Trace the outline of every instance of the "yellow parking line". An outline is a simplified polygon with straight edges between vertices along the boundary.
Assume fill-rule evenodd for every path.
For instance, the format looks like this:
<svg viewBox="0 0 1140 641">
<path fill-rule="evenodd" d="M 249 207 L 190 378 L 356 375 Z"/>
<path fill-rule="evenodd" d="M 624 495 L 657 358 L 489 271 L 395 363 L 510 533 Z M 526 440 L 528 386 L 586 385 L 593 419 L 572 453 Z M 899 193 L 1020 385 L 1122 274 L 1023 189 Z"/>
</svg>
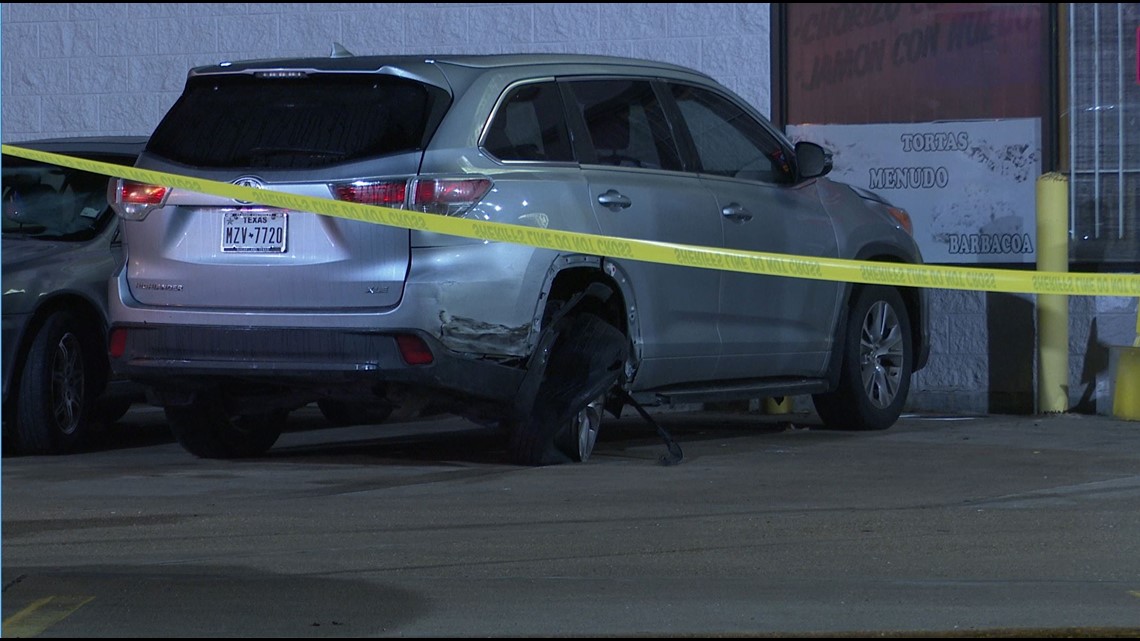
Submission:
<svg viewBox="0 0 1140 641">
<path fill-rule="evenodd" d="M 1 635 L 7 638 L 24 638 L 37 636 L 52 626 L 70 615 L 81 607 L 95 598 L 91 596 L 50 596 L 38 600 L 14 615 L 3 621 Z"/>
</svg>

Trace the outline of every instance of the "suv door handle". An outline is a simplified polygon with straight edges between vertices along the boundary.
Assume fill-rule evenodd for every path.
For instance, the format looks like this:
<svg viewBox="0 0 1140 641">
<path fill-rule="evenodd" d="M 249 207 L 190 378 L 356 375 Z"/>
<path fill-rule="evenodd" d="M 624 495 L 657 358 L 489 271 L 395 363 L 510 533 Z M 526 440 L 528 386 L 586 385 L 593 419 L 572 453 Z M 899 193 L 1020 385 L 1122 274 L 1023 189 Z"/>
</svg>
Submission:
<svg viewBox="0 0 1140 641">
<path fill-rule="evenodd" d="M 743 223 L 751 220 L 753 216 L 748 210 L 739 204 L 734 202 L 722 209 L 722 216 L 737 223 Z"/>
<path fill-rule="evenodd" d="M 617 211 L 631 206 L 631 200 L 615 190 L 611 189 L 598 196 L 598 202 L 612 211 Z"/>
</svg>

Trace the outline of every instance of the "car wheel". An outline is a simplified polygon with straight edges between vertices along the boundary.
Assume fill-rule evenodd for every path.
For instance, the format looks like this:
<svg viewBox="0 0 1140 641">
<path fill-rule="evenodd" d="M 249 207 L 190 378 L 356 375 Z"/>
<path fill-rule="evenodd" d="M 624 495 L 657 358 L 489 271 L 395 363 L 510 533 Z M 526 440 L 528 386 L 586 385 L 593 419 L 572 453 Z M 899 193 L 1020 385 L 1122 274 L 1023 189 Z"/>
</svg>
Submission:
<svg viewBox="0 0 1140 641">
<path fill-rule="evenodd" d="M 838 388 L 830 393 L 813 395 L 815 408 L 826 426 L 835 429 L 858 430 L 873 430 L 886 429 L 895 423 L 900 415 L 909 390 L 913 364 L 913 351 L 909 319 L 905 305 L 898 291 L 892 287 L 871 286 L 860 288 L 848 318 Z"/>
<path fill-rule="evenodd" d="M 255 457 L 263 454 L 275 444 L 283 431 L 289 414 L 287 409 L 248 415 L 231 415 L 224 408 L 224 404 L 211 395 L 199 395 L 190 405 L 165 405 L 164 412 L 174 437 L 186 451 L 200 458 L 227 459 Z"/>
<path fill-rule="evenodd" d="M 394 408 L 387 406 L 324 399 L 317 402 L 318 407 L 325 419 L 335 426 L 346 426 L 382 423 L 392 414 Z"/>
<path fill-rule="evenodd" d="M 73 452 L 81 448 L 88 438 L 93 413 L 92 358 L 91 334 L 83 332 L 70 314 L 60 312 L 49 316 L 39 329 L 32 340 L 20 381 L 16 413 L 16 434 L 18 451 L 23 454 L 36 455 Z"/>
<path fill-rule="evenodd" d="M 530 412 L 510 426 L 508 453 L 514 463 L 534 466 L 587 461 L 593 451 L 601 424 L 606 394 L 618 380 L 627 355 L 627 341 L 623 333 L 593 314 L 577 314 L 559 321 L 554 330 L 558 333 L 550 348 L 549 357 Z"/>
<path fill-rule="evenodd" d="M 604 414 L 606 395 L 602 394 L 579 411 L 558 433 L 555 440 L 555 447 L 572 462 L 584 462 L 588 460 L 596 444 Z"/>
</svg>

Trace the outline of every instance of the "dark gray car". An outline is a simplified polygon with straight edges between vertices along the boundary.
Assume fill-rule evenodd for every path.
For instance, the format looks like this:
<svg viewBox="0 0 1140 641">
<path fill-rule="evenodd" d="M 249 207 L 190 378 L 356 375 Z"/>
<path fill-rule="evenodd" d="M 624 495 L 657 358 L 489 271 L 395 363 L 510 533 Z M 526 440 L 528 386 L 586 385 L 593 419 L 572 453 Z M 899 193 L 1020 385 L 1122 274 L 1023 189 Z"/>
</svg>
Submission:
<svg viewBox="0 0 1140 641">
<path fill-rule="evenodd" d="M 432 406 L 504 429 L 512 459 L 525 465 L 587 460 L 604 412 L 645 405 L 812 394 L 823 420 L 840 429 L 882 429 L 894 423 L 904 406 L 911 375 L 927 361 L 926 293 L 912 288 L 860 285 L 630 260 L 590 248 L 570 251 L 452 236 L 271 207 L 223 197 L 122 181 L 112 198 L 123 222 L 127 262 L 112 284 L 113 367 L 154 390 L 178 439 L 189 452 L 206 457 L 255 456 L 273 446 L 290 411 L 311 402 L 352 407 Z M 137 167 L 282 192 L 544 229 L 712 247 L 900 263 L 922 262 L 905 213 L 873 194 L 825 178 L 831 157 L 813 143 L 793 144 L 752 107 L 703 73 L 665 63 L 599 56 L 545 55 L 336 57 L 227 63 L 191 70 L 182 95 L 155 130 Z"/>
<path fill-rule="evenodd" d="M 133 401 L 142 399 L 141 388 L 125 379 L 111 376 L 107 355 L 107 283 L 121 257 L 116 251 L 118 220 L 107 203 L 108 176 L 7 155 L 3 156 L 3 412 L 5 452 L 23 454 L 47 454 L 72 452 L 84 446 L 96 426 L 121 418 Z M 146 137 L 86 137 L 19 142 L 16 146 L 53 153 L 130 166 L 144 146 Z"/>
</svg>

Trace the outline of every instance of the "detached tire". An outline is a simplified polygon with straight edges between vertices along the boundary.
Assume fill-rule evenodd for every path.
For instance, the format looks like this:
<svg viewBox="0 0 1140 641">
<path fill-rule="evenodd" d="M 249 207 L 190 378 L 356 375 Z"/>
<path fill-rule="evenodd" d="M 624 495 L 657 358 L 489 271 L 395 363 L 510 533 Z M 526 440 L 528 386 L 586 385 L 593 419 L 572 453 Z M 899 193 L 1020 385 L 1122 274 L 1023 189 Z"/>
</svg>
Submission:
<svg viewBox="0 0 1140 641">
<path fill-rule="evenodd" d="M 164 412 L 174 437 L 186 451 L 200 458 L 219 459 L 249 458 L 262 455 L 274 445 L 283 431 L 289 414 L 286 409 L 251 415 L 229 415 L 224 408 L 224 404 L 211 395 L 201 395 L 190 405 L 166 406 Z"/>
<path fill-rule="evenodd" d="M 824 424 L 831 429 L 856 430 L 883 430 L 894 424 L 900 416 L 909 391 L 913 366 L 913 348 L 909 318 L 904 302 L 896 289 L 882 286 L 866 286 L 859 289 L 849 314 L 838 386 L 833 392 L 813 395 L 813 403 Z"/>
<path fill-rule="evenodd" d="M 594 315 L 584 313 L 561 319 L 553 329 L 557 335 L 551 346 L 542 377 L 529 415 L 518 419 L 510 428 L 508 453 L 512 461 L 521 465 L 537 466 L 586 461 L 592 453 L 601 423 L 606 394 L 617 382 L 627 356 L 627 339 L 621 331 Z"/>
<path fill-rule="evenodd" d="M 92 431 L 95 411 L 94 399 L 100 390 L 96 389 L 98 377 L 95 372 L 96 352 L 101 346 L 93 332 L 85 331 L 73 316 L 65 312 L 57 312 L 48 317 L 39 328 L 31 342 L 19 384 L 15 416 L 17 453 L 31 455 L 62 454 L 80 450 L 87 442 Z"/>
</svg>

